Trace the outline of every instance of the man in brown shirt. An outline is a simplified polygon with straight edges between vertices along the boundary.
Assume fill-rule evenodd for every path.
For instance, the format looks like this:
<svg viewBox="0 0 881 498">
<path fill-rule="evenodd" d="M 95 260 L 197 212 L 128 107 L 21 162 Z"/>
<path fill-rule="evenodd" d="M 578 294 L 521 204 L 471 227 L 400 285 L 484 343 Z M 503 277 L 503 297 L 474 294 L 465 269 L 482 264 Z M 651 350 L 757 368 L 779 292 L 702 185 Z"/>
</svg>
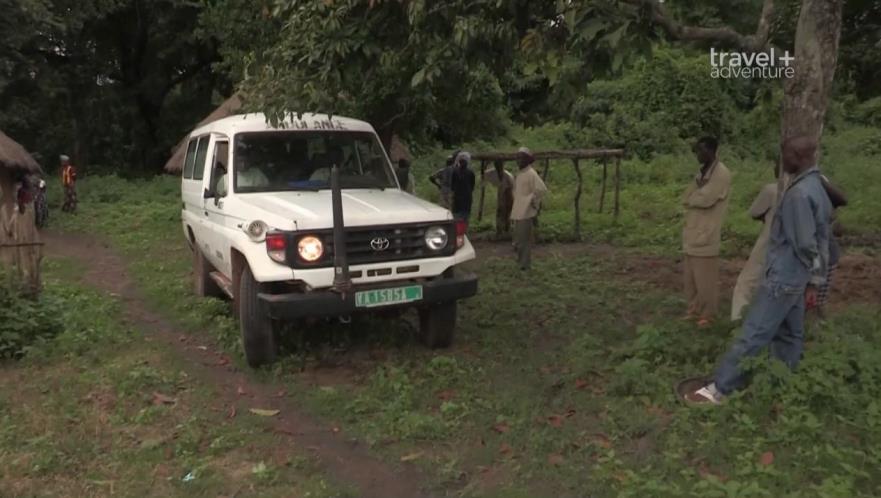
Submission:
<svg viewBox="0 0 881 498">
<path fill-rule="evenodd" d="M 685 292 L 688 303 L 687 319 L 697 318 L 699 327 L 708 326 L 715 317 L 718 310 L 719 260 L 721 241 L 721 230 L 727 212 L 731 183 L 731 173 L 717 158 L 718 141 L 712 137 L 703 137 L 696 144 L 694 150 L 701 167 L 695 178 L 689 185 L 683 197 L 683 202 L 685 209 L 685 222 L 683 232 L 683 239 Z"/>
</svg>

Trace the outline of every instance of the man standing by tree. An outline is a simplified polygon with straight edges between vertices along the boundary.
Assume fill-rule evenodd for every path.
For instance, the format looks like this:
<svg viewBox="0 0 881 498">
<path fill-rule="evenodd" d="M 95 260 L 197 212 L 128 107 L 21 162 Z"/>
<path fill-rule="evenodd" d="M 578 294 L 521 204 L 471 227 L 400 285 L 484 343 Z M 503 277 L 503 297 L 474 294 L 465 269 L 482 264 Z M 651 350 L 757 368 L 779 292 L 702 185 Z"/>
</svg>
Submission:
<svg viewBox="0 0 881 498">
<path fill-rule="evenodd" d="M 818 287 L 825 283 L 829 258 L 829 242 L 832 205 L 824 188 L 816 160 L 817 142 L 813 137 L 801 136 L 785 142 L 783 148 L 783 168 L 794 178 L 783 194 L 772 224 L 764 279 L 751 305 L 740 337 L 723 357 L 714 377 L 714 382 L 696 391 L 684 394 L 687 401 L 719 404 L 723 397 L 744 386 L 746 380 L 740 364 L 744 358 L 756 356 L 766 346 L 770 346 L 771 354 L 793 369 L 802 357 L 805 307 L 816 303 Z"/>
<path fill-rule="evenodd" d="M 415 179 L 410 167 L 410 161 L 405 158 L 400 158 L 398 161 L 398 168 L 396 174 L 401 185 L 401 189 L 412 195 L 416 195 L 415 188 Z"/>
<path fill-rule="evenodd" d="M 70 161 L 69 157 L 61 154 L 60 159 L 62 170 L 62 184 L 64 191 L 64 202 L 62 208 L 63 211 L 73 213 L 76 211 L 77 204 L 76 183 L 76 179 L 77 175 L 76 170 Z"/>
<path fill-rule="evenodd" d="M 445 166 L 441 169 L 437 171 L 429 177 L 429 181 L 435 185 L 439 189 L 440 195 L 440 202 L 442 206 L 448 209 L 452 208 L 451 189 L 451 182 L 454 165 L 458 152 L 458 150 L 446 159 Z"/>
<path fill-rule="evenodd" d="M 517 160 L 520 170 L 515 179 L 513 191 L 513 205 L 510 218 L 514 221 L 514 245 L 517 252 L 518 263 L 522 271 L 528 270 L 531 266 L 531 255 L 532 235 L 536 217 L 540 208 L 542 199 L 547 192 L 547 187 L 537 172 L 531 166 L 534 161 L 534 157 L 529 149 L 522 146 L 518 151 Z"/>
<path fill-rule="evenodd" d="M 511 211 L 513 204 L 513 198 L 514 176 L 509 172 L 505 170 L 503 161 L 497 159 L 494 163 L 494 171 L 489 171 L 484 174 L 484 180 L 496 186 L 497 190 L 496 236 L 500 238 L 510 233 L 511 215 Z"/>
<path fill-rule="evenodd" d="M 450 186 L 452 194 L 452 211 L 455 218 L 463 220 L 467 223 L 470 217 L 473 201 L 473 192 L 476 183 L 474 173 L 470 168 L 470 153 L 462 151 L 457 155 L 455 166 L 451 175 Z"/>
<path fill-rule="evenodd" d="M 733 292 L 731 308 L 731 321 L 735 322 L 741 319 L 744 310 L 750 303 L 756 290 L 762 281 L 771 223 L 775 214 L 777 195 L 777 181 L 765 185 L 754 200 L 749 210 L 749 214 L 752 219 L 763 222 L 763 226 L 746 263 L 739 275 Z M 775 165 L 774 169 L 775 177 L 779 177 L 779 165 Z"/>
<path fill-rule="evenodd" d="M 682 200 L 686 210 L 683 237 L 685 294 L 688 302 L 687 319 L 697 318 L 699 327 L 707 327 L 715 317 L 718 309 L 719 259 L 721 240 L 721 231 L 728 205 L 731 182 L 730 172 L 717 158 L 718 140 L 712 137 L 703 137 L 696 144 L 694 150 L 701 168 L 686 190 Z"/>
</svg>

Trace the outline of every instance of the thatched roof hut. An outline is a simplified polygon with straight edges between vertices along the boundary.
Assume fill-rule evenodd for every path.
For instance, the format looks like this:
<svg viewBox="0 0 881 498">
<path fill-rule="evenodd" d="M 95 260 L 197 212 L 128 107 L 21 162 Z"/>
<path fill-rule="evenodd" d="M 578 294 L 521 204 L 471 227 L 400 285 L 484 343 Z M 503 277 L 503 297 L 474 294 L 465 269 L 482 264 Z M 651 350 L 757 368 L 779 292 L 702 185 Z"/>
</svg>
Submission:
<svg viewBox="0 0 881 498">
<path fill-rule="evenodd" d="M 40 166 L 36 161 L 23 147 L 0 130 L 0 168 L 11 171 L 22 172 L 30 174 L 42 174 L 42 170 Z"/>
<path fill-rule="evenodd" d="M 36 161 L 22 146 L 0 131 L 0 265 L 6 269 L 11 269 L 21 278 L 29 292 L 36 293 L 40 288 L 40 262 L 42 257 L 41 244 L 35 223 L 33 204 L 20 205 L 17 196 L 16 184 L 22 174 L 42 174 L 42 169 Z"/>
<path fill-rule="evenodd" d="M 235 93 L 205 118 L 192 128 L 194 129 L 235 114 L 241 111 L 242 105 L 241 94 Z M 172 155 L 165 165 L 164 170 L 169 173 L 178 174 L 182 171 L 186 152 L 187 135 L 175 146 Z"/>
</svg>

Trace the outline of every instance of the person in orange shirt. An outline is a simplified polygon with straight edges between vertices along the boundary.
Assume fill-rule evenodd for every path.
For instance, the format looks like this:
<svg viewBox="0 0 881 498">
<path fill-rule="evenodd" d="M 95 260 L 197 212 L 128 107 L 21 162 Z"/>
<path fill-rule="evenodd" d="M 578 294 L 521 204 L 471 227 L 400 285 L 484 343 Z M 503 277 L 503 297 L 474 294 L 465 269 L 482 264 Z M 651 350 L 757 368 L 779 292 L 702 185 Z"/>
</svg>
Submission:
<svg viewBox="0 0 881 498">
<path fill-rule="evenodd" d="M 73 213 L 76 211 L 77 202 L 76 187 L 76 170 L 70 162 L 69 156 L 63 155 L 60 158 L 62 169 L 62 183 L 64 190 L 65 199 L 62 208 L 63 211 Z"/>
</svg>

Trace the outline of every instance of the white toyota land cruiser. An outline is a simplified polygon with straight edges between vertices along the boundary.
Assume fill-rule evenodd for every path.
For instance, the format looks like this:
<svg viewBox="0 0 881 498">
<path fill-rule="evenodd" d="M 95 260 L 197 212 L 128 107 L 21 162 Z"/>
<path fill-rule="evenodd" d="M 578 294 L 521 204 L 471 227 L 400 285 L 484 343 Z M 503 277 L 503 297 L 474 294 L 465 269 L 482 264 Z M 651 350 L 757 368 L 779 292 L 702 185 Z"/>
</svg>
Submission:
<svg viewBox="0 0 881 498">
<path fill-rule="evenodd" d="M 194 130 L 189 137 L 182 178 L 182 221 L 184 234 L 192 248 L 196 294 L 232 297 L 240 325 L 246 357 L 251 367 L 270 363 L 276 358 L 278 334 L 284 322 L 301 322 L 313 317 L 345 317 L 381 309 L 415 307 L 419 310 L 421 334 L 428 347 L 446 347 L 452 343 L 456 319 L 457 300 L 477 294 L 477 276 L 453 270 L 476 255 L 464 232 L 464 225 L 455 221 L 449 211 L 403 192 L 373 128 L 366 122 L 335 116 L 305 114 L 274 129 L 261 113 L 227 117 Z"/>
</svg>

